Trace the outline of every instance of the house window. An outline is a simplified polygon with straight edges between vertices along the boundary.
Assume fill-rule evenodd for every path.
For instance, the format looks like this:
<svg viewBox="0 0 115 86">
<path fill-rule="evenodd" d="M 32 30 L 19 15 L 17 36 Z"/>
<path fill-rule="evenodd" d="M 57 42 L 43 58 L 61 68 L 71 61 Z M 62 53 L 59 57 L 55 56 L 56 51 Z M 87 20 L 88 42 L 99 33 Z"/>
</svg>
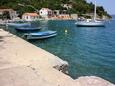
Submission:
<svg viewBox="0 0 115 86">
<path fill-rule="evenodd" d="M 31 19 L 34 19 L 33 15 L 32 17 L 31 15 Z"/>
<path fill-rule="evenodd" d="M 28 19 L 28 16 L 26 16 L 26 19 Z"/>
</svg>

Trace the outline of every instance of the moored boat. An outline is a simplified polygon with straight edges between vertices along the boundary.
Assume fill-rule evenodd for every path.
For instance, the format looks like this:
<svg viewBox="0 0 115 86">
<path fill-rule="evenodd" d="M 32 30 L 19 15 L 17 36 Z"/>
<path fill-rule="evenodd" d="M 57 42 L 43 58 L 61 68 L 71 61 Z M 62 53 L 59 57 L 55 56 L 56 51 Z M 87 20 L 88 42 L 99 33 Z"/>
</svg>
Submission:
<svg viewBox="0 0 115 86">
<path fill-rule="evenodd" d="M 19 27 L 15 28 L 16 30 L 21 31 L 31 31 L 40 30 L 42 28 L 40 27 Z"/>
<path fill-rule="evenodd" d="M 94 21 L 90 20 L 92 21 L 85 20 L 83 21 L 78 21 L 75 23 L 77 26 L 84 27 L 104 27 L 105 25 L 103 21 L 99 21 L 95 20 L 96 21 L 92 20 Z"/>
<path fill-rule="evenodd" d="M 12 23 L 7 23 L 8 26 L 20 27 L 25 26 L 31 26 L 31 24 L 27 22 L 20 22 L 22 23 L 18 22 L 10 22 Z"/>
<path fill-rule="evenodd" d="M 57 32 L 55 31 L 47 30 L 49 31 L 36 32 L 24 34 L 24 37 L 29 40 L 34 39 L 42 39 L 52 37 L 57 35 Z"/>
<path fill-rule="evenodd" d="M 92 19 L 86 19 L 81 21 L 77 21 L 75 24 L 78 26 L 83 27 L 104 27 L 105 26 L 105 22 L 104 21 L 96 20 L 96 1 L 95 3 L 94 7 L 95 5 L 94 10 L 94 18 Z"/>
</svg>

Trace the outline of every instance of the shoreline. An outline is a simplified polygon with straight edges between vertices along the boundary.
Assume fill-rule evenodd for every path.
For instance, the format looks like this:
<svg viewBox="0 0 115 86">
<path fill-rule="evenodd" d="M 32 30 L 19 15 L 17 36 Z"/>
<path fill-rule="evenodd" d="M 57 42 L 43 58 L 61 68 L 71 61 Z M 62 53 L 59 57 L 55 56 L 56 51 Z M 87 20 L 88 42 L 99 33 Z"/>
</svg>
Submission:
<svg viewBox="0 0 115 86">
<path fill-rule="evenodd" d="M 12 34 L 1 29 L 0 30 L 0 65 L 0 84 L 3 86 L 9 85 L 8 86 L 15 84 L 13 85 L 16 86 L 115 86 L 109 82 L 101 78 L 94 76 L 84 76 L 74 80 L 69 76 L 65 74 L 67 71 L 68 62 L 62 60 L 58 57 L 40 48 L 33 45 L 18 37 Z M 63 71 L 64 73 L 62 73 Z"/>
</svg>

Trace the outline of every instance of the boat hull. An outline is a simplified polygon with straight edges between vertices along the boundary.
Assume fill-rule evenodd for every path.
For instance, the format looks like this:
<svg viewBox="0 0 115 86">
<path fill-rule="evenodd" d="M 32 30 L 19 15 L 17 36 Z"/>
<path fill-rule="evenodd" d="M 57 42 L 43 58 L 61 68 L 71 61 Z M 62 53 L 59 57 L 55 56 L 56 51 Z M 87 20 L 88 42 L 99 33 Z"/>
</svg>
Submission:
<svg viewBox="0 0 115 86">
<path fill-rule="evenodd" d="M 28 40 L 39 39 L 43 39 L 55 36 L 57 35 L 56 31 L 50 31 L 48 32 L 39 32 L 27 34 L 25 34 L 26 39 Z"/>
<path fill-rule="evenodd" d="M 25 26 L 30 26 L 30 23 L 7 23 L 8 26 L 20 27 Z"/>
<path fill-rule="evenodd" d="M 33 31 L 40 30 L 42 28 L 40 27 L 35 28 L 29 27 L 18 27 L 20 28 L 15 28 L 16 30 L 21 31 Z"/>
<path fill-rule="evenodd" d="M 37 37 L 33 36 L 35 37 L 31 36 L 27 36 L 27 40 L 39 39 L 43 39 L 56 36 L 58 34 L 52 34 L 52 35 L 40 37 L 36 36 Z"/>
<path fill-rule="evenodd" d="M 75 24 L 80 27 L 104 27 L 104 25 L 105 27 L 104 22 L 76 22 Z"/>
</svg>

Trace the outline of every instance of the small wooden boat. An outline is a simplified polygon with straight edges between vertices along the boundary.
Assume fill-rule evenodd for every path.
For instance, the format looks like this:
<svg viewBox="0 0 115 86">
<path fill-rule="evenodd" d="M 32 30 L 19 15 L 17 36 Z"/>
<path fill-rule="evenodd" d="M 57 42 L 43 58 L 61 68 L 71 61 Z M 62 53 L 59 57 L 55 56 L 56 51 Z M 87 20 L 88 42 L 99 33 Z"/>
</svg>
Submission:
<svg viewBox="0 0 115 86">
<path fill-rule="evenodd" d="M 23 31 L 31 31 L 40 30 L 42 28 L 40 27 L 19 27 L 15 28 L 16 30 Z"/>
<path fill-rule="evenodd" d="M 49 30 L 47 31 L 39 32 L 35 32 L 27 34 L 24 34 L 24 37 L 27 37 L 25 38 L 29 40 L 34 39 L 42 39 L 52 37 L 57 35 L 57 33 L 58 32 Z"/>
</svg>

